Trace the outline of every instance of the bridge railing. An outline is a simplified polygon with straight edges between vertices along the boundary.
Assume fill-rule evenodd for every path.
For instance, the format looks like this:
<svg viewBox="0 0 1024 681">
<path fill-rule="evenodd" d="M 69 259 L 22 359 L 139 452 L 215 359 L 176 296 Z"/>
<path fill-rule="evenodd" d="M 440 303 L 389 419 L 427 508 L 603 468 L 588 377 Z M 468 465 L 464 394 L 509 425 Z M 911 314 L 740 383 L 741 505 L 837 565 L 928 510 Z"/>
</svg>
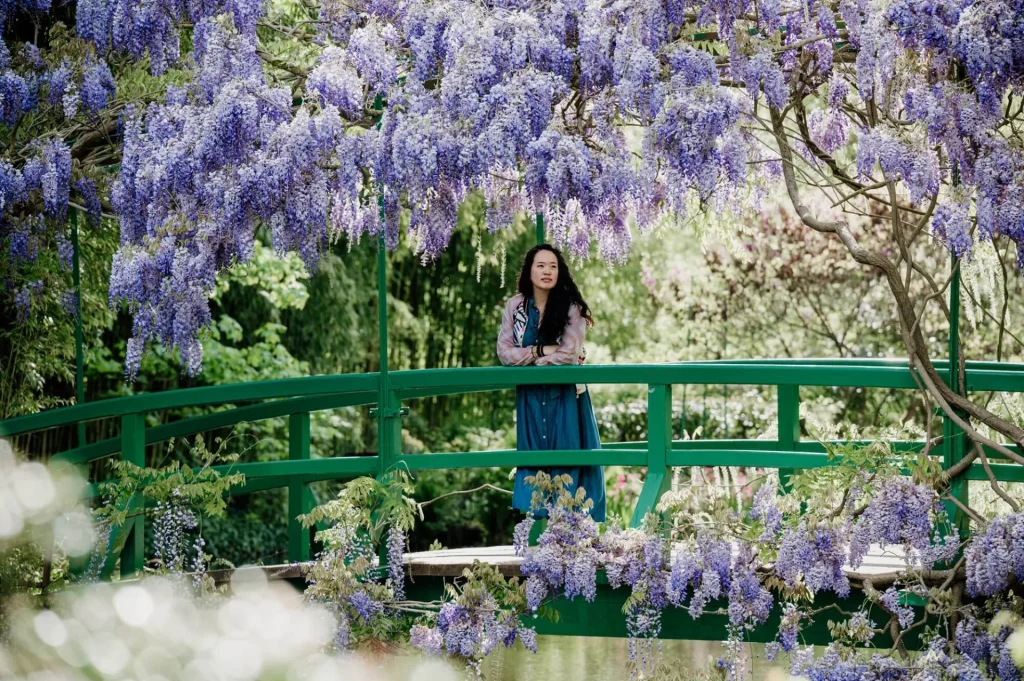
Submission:
<svg viewBox="0 0 1024 681">
<path fill-rule="evenodd" d="M 616 465 L 648 468 L 631 521 L 636 526 L 671 484 L 671 468 L 685 466 L 751 466 L 779 469 L 784 478 L 790 471 L 830 465 L 823 443 L 800 440 L 800 389 L 807 387 L 849 387 L 914 390 L 920 387 L 905 360 L 867 360 L 800 359 L 794 360 L 739 360 L 648 365 L 470 368 L 390 372 L 383 395 L 378 374 L 320 376 L 186 389 L 110 399 L 0 421 L 0 436 L 14 436 L 104 418 L 120 418 L 120 436 L 56 454 L 53 458 L 78 465 L 113 455 L 144 467 L 146 446 L 241 423 L 288 416 L 289 422 L 288 460 L 234 464 L 217 469 L 246 475 L 245 485 L 231 490 L 233 495 L 288 487 L 289 561 L 301 561 L 310 558 L 310 534 L 295 518 L 313 507 L 309 483 L 381 474 L 397 465 L 413 471 L 481 467 Z M 415 454 L 400 452 L 400 437 L 384 443 L 377 455 L 311 458 L 310 413 L 352 406 L 376 406 L 377 417 L 400 429 L 402 403 L 429 397 L 511 389 L 521 384 L 647 385 L 647 441 L 605 444 L 602 450 L 517 451 L 513 450 Z M 777 396 L 778 434 L 774 440 L 673 440 L 672 435 L 672 387 L 686 385 L 775 386 Z M 1024 365 L 967 362 L 967 391 L 1024 392 Z M 121 574 L 131 574 L 143 568 L 144 514 L 137 514 L 119 532 L 128 532 L 120 556 Z M 153 427 L 146 426 L 147 413 L 183 407 L 230 405 L 257 402 Z M 947 468 L 964 454 L 962 432 L 952 431 L 936 451 Z M 999 481 L 1024 481 L 1024 466 L 994 462 L 990 467 Z M 962 480 L 988 480 L 981 464 L 973 464 L 958 477 Z M 905 451 L 921 450 L 924 442 L 900 442 L 896 446 Z M 990 451 L 990 459 L 1006 461 L 998 452 Z M 936 362 L 938 371 L 949 372 L 945 362 Z M 121 537 L 113 536 L 109 545 L 118 546 Z M 133 499 L 132 504 L 140 508 L 145 500 Z"/>
</svg>

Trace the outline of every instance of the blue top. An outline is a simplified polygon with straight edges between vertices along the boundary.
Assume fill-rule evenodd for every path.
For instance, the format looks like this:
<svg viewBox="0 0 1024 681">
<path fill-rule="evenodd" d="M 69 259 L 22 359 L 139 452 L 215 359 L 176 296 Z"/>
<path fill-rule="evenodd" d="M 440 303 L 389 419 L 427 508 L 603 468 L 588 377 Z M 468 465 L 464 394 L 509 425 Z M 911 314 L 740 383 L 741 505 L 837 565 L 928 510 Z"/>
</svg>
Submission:
<svg viewBox="0 0 1024 681">
<path fill-rule="evenodd" d="M 601 449 L 600 438 L 588 390 L 577 396 L 576 385 L 531 385 L 517 387 L 517 450 L 570 450 Z M 594 503 L 590 514 L 597 522 L 604 522 L 606 517 L 606 502 L 603 466 L 583 466 L 558 468 L 518 468 L 513 491 L 513 507 L 524 512 L 530 510 L 534 488 L 524 480 L 541 469 L 552 476 L 569 474 L 573 481 L 567 488 L 568 493 L 575 494 L 577 487 L 583 487 Z M 521 343 L 522 347 L 530 347 L 536 343 L 540 314 L 532 299 L 527 304 L 528 319 Z M 544 509 L 533 509 L 535 515 L 542 517 L 548 515 Z"/>
</svg>

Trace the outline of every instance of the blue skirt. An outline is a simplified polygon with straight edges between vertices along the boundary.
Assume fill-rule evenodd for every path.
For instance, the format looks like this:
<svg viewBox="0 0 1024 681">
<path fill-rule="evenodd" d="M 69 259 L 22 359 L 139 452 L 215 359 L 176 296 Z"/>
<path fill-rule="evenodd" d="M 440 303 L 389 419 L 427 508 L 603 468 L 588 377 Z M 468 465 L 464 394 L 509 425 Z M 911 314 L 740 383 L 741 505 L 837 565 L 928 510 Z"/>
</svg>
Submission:
<svg viewBox="0 0 1024 681">
<path fill-rule="evenodd" d="M 521 386 L 517 388 L 517 447 L 518 451 L 543 450 L 600 450 L 601 444 L 589 390 L 577 396 L 575 384 L 543 386 Z M 573 480 L 566 490 L 573 495 L 579 486 L 585 489 L 587 497 L 594 501 L 591 514 L 597 522 L 604 522 L 606 517 L 606 502 L 603 466 L 580 466 L 548 468 L 517 468 L 513 493 L 513 507 L 524 512 L 531 510 L 534 488 L 524 480 L 540 470 L 553 476 L 568 474 Z M 546 509 L 532 509 L 537 517 L 547 517 Z"/>
</svg>

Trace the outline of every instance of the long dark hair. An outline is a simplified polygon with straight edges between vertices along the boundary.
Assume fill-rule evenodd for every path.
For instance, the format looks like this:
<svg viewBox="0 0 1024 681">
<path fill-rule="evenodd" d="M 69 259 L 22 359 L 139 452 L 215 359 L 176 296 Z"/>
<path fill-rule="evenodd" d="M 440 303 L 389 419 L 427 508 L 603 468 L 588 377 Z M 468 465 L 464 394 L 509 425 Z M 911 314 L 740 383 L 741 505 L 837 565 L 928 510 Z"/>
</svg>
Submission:
<svg viewBox="0 0 1024 681">
<path fill-rule="evenodd" d="M 538 331 L 538 336 L 542 344 L 555 344 L 563 333 L 569 321 L 569 313 L 571 306 L 575 304 L 579 309 L 580 314 L 586 321 L 588 326 L 593 326 L 593 321 L 589 307 L 582 296 L 559 249 L 545 243 L 536 245 L 527 253 L 519 276 L 518 291 L 527 300 L 533 297 L 533 286 L 530 275 L 536 254 L 541 251 L 549 251 L 555 255 L 558 265 L 558 275 L 556 283 L 549 295 Z"/>
</svg>

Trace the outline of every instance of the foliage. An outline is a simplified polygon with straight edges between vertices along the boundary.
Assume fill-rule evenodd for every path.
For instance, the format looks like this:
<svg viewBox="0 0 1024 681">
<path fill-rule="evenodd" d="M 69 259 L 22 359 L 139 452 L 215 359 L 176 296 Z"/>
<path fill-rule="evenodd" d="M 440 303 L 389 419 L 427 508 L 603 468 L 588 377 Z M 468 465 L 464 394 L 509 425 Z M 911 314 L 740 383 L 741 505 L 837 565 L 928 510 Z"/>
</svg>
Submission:
<svg viewBox="0 0 1024 681">
<path fill-rule="evenodd" d="M 121 529 L 138 514 L 150 518 L 143 543 L 154 558 L 145 570 L 152 574 L 180 576 L 188 572 L 196 589 L 207 596 L 216 589 L 206 572 L 211 556 L 206 553 L 200 525 L 202 518 L 224 517 L 227 506 L 227 494 L 231 488 L 245 484 L 244 475 L 236 473 L 225 475 L 213 464 L 238 461 L 237 455 L 223 452 L 225 442 L 217 440 L 217 451 L 209 451 L 201 435 L 197 435 L 189 450 L 189 459 L 197 461 L 197 468 L 174 461 L 160 468 L 142 467 L 120 460 L 110 463 L 116 478 L 99 485 L 101 502 L 92 512 L 100 537 L 83 579 L 97 579 L 114 567 L 110 561 L 121 551 L 129 535 Z"/>
<path fill-rule="evenodd" d="M 417 518 L 422 518 L 419 508 L 410 496 L 413 490 L 408 474 L 400 470 L 390 472 L 380 480 L 367 477 L 358 478 L 347 483 L 337 498 L 319 506 L 299 518 L 305 526 L 311 527 L 318 523 L 330 522 L 336 524 L 334 530 L 323 536 L 340 545 L 347 543 L 341 535 L 354 534 L 359 530 L 364 530 L 369 536 L 369 540 L 375 544 L 380 542 L 386 529 L 392 526 L 405 533 L 411 530 Z"/>
<path fill-rule="evenodd" d="M 777 206 L 767 207 L 757 219 L 712 227 L 699 245 L 658 232 L 637 238 L 628 262 L 607 275 L 604 267 L 583 266 L 581 280 L 583 291 L 605 297 L 602 287 L 609 277 L 630 277 L 642 287 L 637 292 L 619 292 L 598 308 L 598 323 L 587 339 L 596 338 L 591 355 L 597 363 L 696 361 L 708 359 L 877 357 L 893 359 L 903 354 L 899 315 L 882 276 L 842 258 L 842 246 L 825 236 L 805 230 L 793 212 Z M 979 244 L 973 261 L 963 263 L 965 317 L 961 317 L 961 344 L 965 357 L 1008 360 L 1020 357 L 1024 348 L 997 319 L 1020 316 L 1022 283 L 990 244 Z M 807 435 L 813 422 L 856 423 L 863 437 L 878 438 L 882 430 L 911 422 L 922 428 L 938 424 L 926 394 L 899 390 L 846 387 L 801 388 L 801 415 Z M 757 387 L 746 389 L 714 386 L 673 386 L 673 436 L 682 437 L 681 422 L 690 433 L 699 427 L 704 438 L 761 437 L 776 419 L 774 389 Z M 606 440 L 627 441 L 645 438 L 646 396 L 630 387 L 592 387 L 601 431 Z M 927 346 L 940 357 L 948 345 L 949 335 L 941 305 L 925 305 L 921 325 L 930 329 Z M 850 216 L 850 224 L 859 231 L 883 234 L 892 226 L 880 217 Z M 981 398 L 992 411 L 1012 421 L 1019 421 L 1008 394 Z M 914 256 L 925 270 L 946 268 L 948 255 L 921 248 Z M 632 322 L 621 338 L 607 335 L 622 316 Z M 625 349 L 610 353 L 610 345 Z"/>
<path fill-rule="evenodd" d="M 511 508 L 508 469 L 462 469 L 443 471 L 420 471 L 415 480 L 417 494 L 423 498 L 436 500 L 423 508 L 423 519 L 419 526 L 421 530 L 410 537 L 412 550 L 426 550 L 431 541 L 439 539 L 449 546 L 483 546 L 508 545 L 511 541 L 511 532 L 519 513 Z M 446 495 L 456 491 L 480 489 L 472 495 Z M 482 487 L 491 484 L 494 488 Z"/>
<path fill-rule="evenodd" d="M 120 480 L 99 485 L 101 502 L 91 509 L 82 504 L 86 485 L 77 471 L 69 465 L 45 466 L 38 462 L 21 461 L 5 440 L 0 440 L 0 470 L 4 487 L 0 502 L 0 639 L 7 637 L 8 613 L 13 605 L 47 607 L 52 605 L 54 596 L 68 589 L 95 580 L 112 569 L 126 534 L 122 532 L 120 541 L 114 540 L 115 532 L 141 512 L 153 517 L 156 564 L 147 570 L 147 574 L 180 575 L 190 569 L 195 585 L 208 593 L 214 586 L 205 574 L 206 556 L 199 535 L 189 548 L 187 535 L 198 529 L 198 514 L 210 516 L 223 515 L 227 489 L 245 483 L 242 474 L 223 475 L 212 465 L 226 460 L 218 453 L 207 450 L 200 436 L 192 447 L 192 453 L 203 465 L 197 470 L 174 463 L 159 469 L 134 466 L 124 461 L 115 464 Z M 191 560 L 186 564 L 185 550 L 192 550 Z M 150 502 L 150 510 L 141 504 L 144 499 Z"/>
<path fill-rule="evenodd" d="M 74 319 L 72 301 L 63 287 L 70 286 L 70 275 L 52 260 L 52 251 L 40 250 L 38 266 L 53 274 L 67 279 L 60 287 L 43 286 L 34 294 L 32 312 L 24 322 L 16 323 L 10 315 L 15 310 L 7 305 L 0 306 L 0 357 L 5 357 L 0 376 L 0 415 L 4 418 L 69 404 L 73 401 Z M 80 230 L 81 278 L 81 305 L 83 330 L 87 353 L 90 347 L 101 349 L 97 339 L 102 331 L 113 323 L 114 316 L 107 304 L 108 264 L 116 247 L 117 230 L 109 221 L 91 228 Z M 51 257 L 49 264 L 41 261 Z"/>
<path fill-rule="evenodd" d="M 100 484 L 99 490 L 104 502 L 97 510 L 97 519 L 122 526 L 129 515 L 130 500 L 141 494 L 146 498 L 158 503 L 177 498 L 183 503 L 197 508 L 207 515 L 221 515 L 226 509 L 225 495 L 230 488 L 244 484 L 244 474 L 223 475 L 212 467 L 216 462 L 237 462 L 237 455 L 224 455 L 207 449 L 200 434 L 191 446 L 191 453 L 201 462 L 198 471 L 174 461 L 162 468 L 149 468 L 137 466 L 127 461 L 112 461 L 111 465 L 115 479 Z"/>
<path fill-rule="evenodd" d="M 147 356 L 146 377 L 134 386 L 125 385 L 118 353 L 120 327 L 112 323 L 87 354 L 86 373 L 89 383 L 88 399 L 152 390 L 302 376 L 310 373 L 310 363 L 289 351 L 290 332 L 282 323 L 308 301 L 305 270 L 297 259 L 278 259 L 271 249 L 257 243 L 254 262 L 223 272 L 214 301 L 218 322 L 203 339 L 209 362 L 200 381 L 184 380 L 167 352 L 161 349 Z M 284 497 L 276 490 L 230 499 L 226 518 L 206 517 L 203 535 L 220 559 L 239 564 L 278 559 L 265 550 L 282 545 Z M 287 418 L 276 418 L 205 433 L 206 442 L 218 442 L 219 453 L 245 461 L 275 460 L 287 455 Z M 315 454 L 327 455 L 364 450 L 363 433 L 365 414 L 354 407 L 312 414 L 311 445 Z M 178 461 L 182 467 L 204 465 L 186 443 L 170 442 L 148 449 L 149 464 L 163 467 L 169 459 Z M 148 426 L 209 413 L 211 408 L 191 407 L 151 415 Z M 110 420 L 87 424 L 90 441 L 117 435 Z M 25 445 L 41 458 L 49 454 L 46 441 L 33 440 Z M 101 479 L 114 473 L 104 461 L 94 465 L 94 476 Z M 59 439 L 52 447 L 60 452 Z"/>
<path fill-rule="evenodd" d="M 1014 1 L 750 2 L 521 4 L 483 6 L 458 0 L 392 3 L 116 3 L 82 0 L 73 30 L 59 22 L 69 9 L 48 4 L 4 6 L 0 60 L 0 219 L 1 357 L 8 357 L 0 406 L 4 416 L 70 402 L 68 210 L 84 211 L 97 241 L 94 261 L 112 261 L 108 291 L 85 278 L 91 352 L 101 394 L 374 365 L 376 352 L 368 325 L 351 324 L 372 309 L 370 293 L 331 301 L 323 320 L 302 307 L 295 277 L 267 278 L 291 293 L 245 301 L 211 298 L 234 267 L 250 282 L 277 268 L 257 244 L 298 256 L 322 291 L 342 271 L 345 292 L 370 279 L 372 252 L 343 261 L 339 252 L 367 234 L 396 249 L 403 228 L 411 251 L 395 251 L 401 292 L 392 303 L 399 367 L 460 366 L 483 358 L 494 333 L 475 321 L 487 307 L 468 276 L 445 282 L 442 274 L 468 274 L 489 253 L 514 254 L 513 240 L 490 232 L 524 227 L 523 214 L 544 213 L 550 236 L 579 258 L 596 248 L 608 262 L 622 263 L 637 229 L 664 243 L 671 227 L 704 210 L 751 253 L 749 260 L 710 254 L 708 288 L 699 288 L 700 276 L 653 278 L 642 311 L 670 352 L 648 354 L 664 360 L 729 354 L 726 329 L 738 329 L 740 355 L 779 354 L 906 355 L 917 376 L 931 383 L 915 401 L 885 414 L 887 424 L 904 408 L 930 436 L 934 406 L 963 416 L 969 443 L 989 436 L 1024 444 L 1019 409 L 1001 400 L 967 400 L 931 363 L 948 345 L 946 291 L 958 272 L 966 281 L 969 352 L 1020 355 L 1009 297 L 1013 245 L 1020 265 L 1022 11 Z M 667 527 L 685 545 L 674 594 L 695 613 L 724 593 L 736 643 L 746 625 L 763 617 L 766 587 L 792 601 L 780 647 L 792 643 L 810 592 L 849 588 L 837 570 L 872 540 L 896 541 L 927 560 L 952 550 L 938 501 L 952 502 L 933 462 L 923 457 L 903 461 L 915 477 L 896 482 L 883 451 L 849 450 L 837 466 L 796 479 L 793 493 L 774 504 L 774 480 L 737 522 L 734 505 L 691 483 L 664 508 L 677 516 Z M 1001 626 L 970 655 L 951 625 L 967 608 L 918 574 L 913 579 L 941 626 L 921 664 L 921 673 L 969 676 L 973 666 L 1010 678 Z M 1017 514 L 995 518 L 968 507 L 979 532 L 962 554 L 971 591 L 999 588 L 989 610 L 1018 606 L 1002 588 L 1016 577 Z M 645 535 L 606 532 L 630 561 L 645 550 L 653 557 L 625 581 L 637 595 L 628 614 L 638 638 L 657 629 L 658 585 L 669 565 Z M 815 662 L 801 650 L 792 661 L 796 674 L 902 677 L 892 658 L 859 659 L 844 642 Z M 409 437 L 431 447 L 465 433 L 430 431 L 451 410 L 487 421 L 470 397 L 460 402 L 429 401 Z M 772 420 L 766 395 L 731 397 L 708 419 L 728 435 L 743 404 L 743 428 L 760 429 Z M 757 210 L 783 189 L 801 222 L 740 229 L 739 205 Z M 357 449 L 368 429 L 349 413 L 323 423 L 317 447 Z M 886 401 L 832 394 L 833 420 L 886 408 Z M 608 356 L 628 358 L 635 345 L 626 313 L 605 336 Z M 263 458 L 283 456 L 282 422 L 255 430 Z M 832 630 L 849 640 L 875 633 L 867 614 L 855 614 Z M 885 589 L 888 630 L 908 631 L 904 607 Z M 779 332 L 759 346 L 781 318 L 801 325 L 799 351 Z M 300 346 L 332 325 L 342 329 L 304 355 Z M 703 533 L 688 514 L 696 506 L 718 523 Z M 437 278 L 409 276 L 424 260 L 440 263 Z M 119 219 L 120 239 L 103 238 L 103 214 Z M 565 566 L 557 554 L 549 585 L 564 590 Z M 637 291 L 626 271 L 608 290 Z M 124 317 L 100 309 L 109 301 L 126 304 Z M 292 322 L 307 324 L 289 340 L 283 329 Z M 633 413 L 612 423 L 631 433 Z M 691 326 L 696 342 L 678 337 L 679 326 Z M 696 428 L 690 407 L 681 430 Z M 140 384 L 121 384 L 122 368 Z M 589 580 L 572 574 L 573 589 Z"/>
<path fill-rule="evenodd" d="M 613 466 L 605 468 L 606 485 L 607 511 L 610 525 L 614 523 L 611 519 L 617 518 L 623 524 L 628 522 L 641 492 L 642 484 L 641 474 L 627 471 L 628 470 Z"/>
<path fill-rule="evenodd" d="M 287 561 L 288 530 L 287 515 L 283 510 L 287 504 L 287 492 L 283 490 L 270 490 L 231 498 L 227 513 L 222 517 L 209 517 L 202 520 L 202 535 L 207 552 L 214 557 L 211 567 L 222 565 L 276 564 Z"/>
<path fill-rule="evenodd" d="M 526 610 L 526 594 L 516 578 L 508 581 L 492 566 L 477 562 L 465 570 L 461 582 L 448 585 L 444 602 L 423 603 L 404 600 L 405 577 L 402 560 L 407 535 L 417 518 L 422 518 L 421 507 L 408 496 L 412 491 L 407 474 L 394 470 L 381 479 L 361 478 L 348 482 L 338 497 L 299 518 L 306 526 L 328 522 L 332 526 L 317 533 L 317 540 L 323 543 L 323 550 L 306 570 L 308 584 L 306 598 L 329 607 L 339 617 L 333 645 L 340 650 L 405 641 L 433 655 L 444 652 L 475 667 L 499 644 L 510 648 L 518 638 L 536 652 L 535 633 L 519 624 L 519 615 Z M 386 547 L 387 562 L 386 575 L 378 561 L 381 549 Z"/>
<path fill-rule="evenodd" d="M 1007 647 L 1000 653 L 979 652 L 979 644 L 998 651 L 1014 628 L 1012 624 L 992 642 L 975 643 L 964 631 L 979 613 L 979 604 L 961 600 L 963 585 L 978 592 L 977 575 L 986 574 L 987 615 L 1019 608 L 1008 586 L 1017 568 L 1015 543 L 1016 516 L 994 521 L 986 533 L 970 539 L 963 557 L 950 569 L 932 571 L 932 566 L 951 565 L 962 545 L 950 525 L 940 493 L 923 479 L 936 482 L 928 457 L 898 454 L 888 441 L 832 447 L 833 465 L 794 475 L 790 490 L 784 495 L 774 474 L 760 484 L 751 507 L 738 515 L 732 498 L 709 496 L 702 486 L 681 486 L 664 496 L 657 507 L 664 520 L 649 515 L 642 529 L 610 529 L 599 536 L 584 506 L 563 492 L 556 505 L 547 498 L 552 520 L 533 548 L 525 543 L 531 519 L 517 527 L 528 605 L 539 607 L 541 598 L 556 596 L 594 600 L 596 571 L 603 570 L 611 587 L 630 587 L 624 610 L 630 634 L 633 673 L 643 678 L 666 674 L 652 641 L 659 635 L 662 611 L 683 606 L 694 619 L 711 612 L 728 616 L 727 654 L 714 664 L 723 679 L 744 679 L 744 632 L 765 624 L 774 609 L 781 610 L 779 637 L 768 649 L 771 657 L 790 652 L 790 673 L 815 678 L 874 678 L 884 670 L 886 679 L 915 679 L 921 665 L 946 668 L 955 678 L 976 678 L 977 662 L 988 660 L 993 680 L 1019 678 Z M 857 573 L 870 544 L 902 549 L 906 567 L 890 574 Z M 799 647 L 799 630 L 836 611 L 846 619 L 828 622 L 834 641 L 821 659 L 815 659 L 813 649 Z M 844 599 L 855 586 L 868 597 L 863 610 L 850 612 L 842 605 L 818 606 L 817 597 L 829 590 Z M 866 659 L 855 650 L 881 633 L 891 634 L 899 658 L 877 654 Z M 922 658 L 909 655 L 899 642 L 927 624 L 930 644 Z M 561 485 L 539 476 L 540 488 L 548 494 Z M 923 611 L 906 602 L 901 593 L 924 599 Z M 870 619 L 880 612 L 889 620 L 879 625 Z"/>
</svg>

